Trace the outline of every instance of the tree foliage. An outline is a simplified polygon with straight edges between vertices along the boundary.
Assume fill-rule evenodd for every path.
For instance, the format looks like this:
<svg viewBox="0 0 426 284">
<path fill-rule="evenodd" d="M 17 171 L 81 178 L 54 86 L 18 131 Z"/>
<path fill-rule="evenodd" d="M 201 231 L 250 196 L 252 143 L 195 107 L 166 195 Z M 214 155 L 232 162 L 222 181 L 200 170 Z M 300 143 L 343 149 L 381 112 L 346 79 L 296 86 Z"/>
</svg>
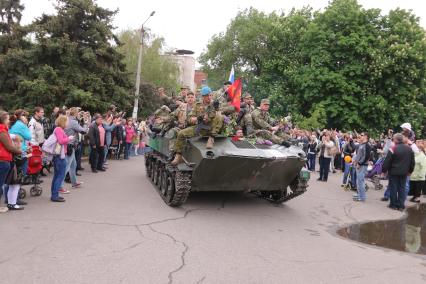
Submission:
<svg viewBox="0 0 426 284">
<path fill-rule="evenodd" d="M 273 13 L 268 15 L 252 9 L 241 12 L 232 20 L 225 33 L 214 36 L 200 58 L 206 72 L 214 77 L 225 76 L 233 63 L 237 68 L 238 74 L 244 77 L 249 88 L 257 99 L 269 96 L 273 104 L 272 113 L 281 116 L 290 111 L 306 118 L 318 115 L 319 109 L 324 108 L 326 115 L 326 126 L 345 130 L 362 129 L 377 132 L 389 127 L 396 127 L 403 122 L 410 121 L 418 131 L 425 122 L 425 97 L 426 47 L 425 32 L 419 23 L 419 19 L 410 11 L 395 9 L 384 16 L 379 9 L 363 9 L 356 0 L 333 0 L 322 13 L 308 8 L 291 11 L 288 15 Z"/>
<path fill-rule="evenodd" d="M 116 104 L 123 108 L 130 108 L 132 99 L 129 91 L 131 87 L 123 57 L 114 47 L 121 44 L 112 31 L 112 20 L 117 11 L 111 11 L 100 7 L 91 0 L 58 0 L 56 4 L 56 15 L 43 15 L 37 19 L 29 26 L 22 28 L 31 35 L 32 42 L 25 38 L 25 34 L 11 31 L 12 36 L 19 37 L 22 43 L 13 46 L 7 50 L 3 49 L 0 59 L 2 66 L 0 73 L 0 93 L 4 107 L 8 109 L 13 109 L 19 107 L 31 108 L 37 105 L 43 105 L 48 109 L 58 105 L 80 106 L 93 111 L 103 111 L 112 103 Z M 0 43 L 4 39 L 10 46 L 10 40 L 4 38 L 3 33 L 0 37 Z M 9 26 L 10 22 L 2 20 L 3 25 Z M 10 13 L 4 8 L 5 14 Z M 12 17 L 18 19 L 20 15 Z M 3 0 L 1 2 L 13 2 Z"/>
<path fill-rule="evenodd" d="M 155 86 L 163 87 L 170 93 L 178 89 L 178 83 L 179 69 L 176 63 L 169 58 L 163 55 L 164 39 L 160 37 L 153 36 L 149 32 L 145 31 L 142 61 L 141 76 L 141 82 L 139 106 L 141 116 L 146 117 L 154 112 L 157 105 L 156 98 L 156 91 Z M 140 32 L 137 30 L 124 30 L 118 34 L 119 41 L 123 44 L 117 47 L 118 52 L 124 55 L 124 62 L 129 72 L 129 78 L 134 86 L 135 84 L 140 42 Z"/>
</svg>

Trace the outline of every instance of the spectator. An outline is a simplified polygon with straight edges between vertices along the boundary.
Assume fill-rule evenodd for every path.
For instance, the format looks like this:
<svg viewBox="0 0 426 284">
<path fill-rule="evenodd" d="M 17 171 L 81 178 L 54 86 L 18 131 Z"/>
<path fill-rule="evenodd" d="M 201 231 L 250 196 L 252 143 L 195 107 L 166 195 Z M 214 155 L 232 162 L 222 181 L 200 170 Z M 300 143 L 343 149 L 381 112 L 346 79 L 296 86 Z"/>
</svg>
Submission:
<svg viewBox="0 0 426 284">
<path fill-rule="evenodd" d="M 366 200 L 365 187 L 365 176 L 367 172 L 368 164 L 370 159 L 371 147 L 369 143 L 368 144 L 369 138 L 368 133 L 361 133 L 359 138 L 360 142 L 354 160 L 354 165 L 356 168 L 356 175 L 357 195 L 354 196 L 354 201 L 359 201 L 363 202 Z"/>
<path fill-rule="evenodd" d="M 22 157 L 22 153 L 17 155 L 13 155 L 12 163 L 11 161 L 10 165 L 10 169 L 8 172 L 5 182 L 8 188 L 7 193 L 7 208 L 10 210 L 21 210 L 25 208 L 16 203 L 17 202 L 19 190 L 20 188 L 21 178 L 18 173 L 18 169 L 21 165 L 23 160 Z M 10 137 L 13 143 L 16 148 L 21 148 L 22 139 L 19 135 L 11 134 Z"/>
<path fill-rule="evenodd" d="M 411 202 L 420 203 L 420 198 L 421 192 L 424 187 L 425 180 L 426 174 L 426 156 L 424 152 L 425 148 L 423 141 L 417 139 L 416 144 L 420 151 L 414 153 L 415 157 L 415 165 L 414 170 L 410 178 L 410 186 L 413 197 L 410 200 Z"/>
<path fill-rule="evenodd" d="M 29 123 L 28 126 L 30 130 L 31 136 L 31 144 L 39 146 L 41 146 L 45 140 L 44 125 L 43 126 L 44 113 L 44 109 L 41 107 L 36 107 L 34 111 L 34 114 Z"/>
<path fill-rule="evenodd" d="M 314 172 L 315 170 L 315 166 L 317 153 L 317 149 L 318 143 L 315 134 L 312 134 L 309 141 L 308 145 L 307 160 L 308 170 Z"/>
<path fill-rule="evenodd" d="M 31 133 L 27 125 L 28 123 L 28 113 L 22 109 L 18 109 L 10 118 L 10 122 L 11 126 L 8 133 L 18 135 L 21 139 L 22 161 L 18 168 L 22 173 L 24 177 L 26 176 L 28 167 L 27 152 L 31 152 L 31 148 L 28 148 L 28 144 L 31 139 Z M 26 205 L 27 203 L 19 199 L 17 205 Z"/>
<path fill-rule="evenodd" d="M 77 137 L 78 137 L 80 133 L 84 134 L 88 132 L 88 125 L 80 126 L 79 122 L 77 119 L 79 108 L 74 107 L 69 110 L 68 122 L 67 126 L 64 131 L 67 136 L 71 136 L 77 138 L 70 141 L 67 145 L 66 165 L 65 175 L 68 174 L 73 188 L 79 188 L 82 184 L 81 182 L 77 182 L 76 174 L 77 164 L 75 154 L 75 152 L 79 142 Z M 64 186 L 64 182 L 65 178 L 64 176 L 59 192 L 65 194 L 70 193 Z"/>
<path fill-rule="evenodd" d="M 106 140 L 105 135 L 106 135 L 105 130 L 103 126 L 103 118 L 99 113 L 94 116 L 95 121 L 90 126 L 88 135 L 89 137 L 91 150 L 90 153 L 90 159 L 89 157 L 92 172 L 96 173 L 99 171 L 105 171 L 103 164 L 105 141 Z"/>
<path fill-rule="evenodd" d="M 135 130 L 133 125 L 133 121 L 130 117 L 127 121 L 127 123 L 125 129 L 125 136 L 126 134 L 125 141 L 126 141 L 125 146 L 124 159 L 129 159 L 131 146 L 132 146 L 132 142 L 135 135 Z"/>
<path fill-rule="evenodd" d="M 385 159 L 383 166 L 383 171 L 388 173 L 389 179 L 390 199 L 390 203 L 389 207 L 392 209 L 399 210 L 401 211 L 405 209 L 405 191 L 407 176 L 413 172 L 415 164 L 414 153 L 411 148 L 403 143 L 404 137 L 402 134 L 398 133 L 394 135 L 394 141 L 395 145 L 389 149 L 388 153 Z"/>
<path fill-rule="evenodd" d="M 344 173 L 342 182 L 342 186 L 344 186 L 347 182 L 348 177 L 350 172 L 352 179 L 351 177 L 351 182 L 352 188 L 356 188 L 355 171 L 355 167 L 352 166 L 352 161 L 350 162 L 346 162 L 345 158 L 344 160 Z M 354 155 L 355 151 L 355 144 L 352 137 L 350 135 L 346 136 L 346 141 L 343 146 L 343 157 L 347 157 L 348 156 L 352 159 Z"/>
<path fill-rule="evenodd" d="M 123 148 L 125 144 L 125 125 L 126 121 L 127 120 L 118 118 L 116 127 L 114 130 L 113 134 L 114 140 L 113 138 L 114 143 L 113 143 L 117 148 L 117 159 L 121 160 L 121 153 L 123 152 Z"/>
<path fill-rule="evenodd" d="M 74 136 L 67 136 L 64 130 L 67 126 L 68 122 L 68 118 L 63 115 L 59 115 L 55 122 L 56 127 L 52 133 L 56 136 L 57 142 L 60 146 L 60 154 L 54 155 L 53 160 L 54 171 L 54 175 L 52 180 L 51 191 L 51 202 L 64 202 L 65 200 L 63 197 L 59 196 L 61 185 L 65 177 L 67 164 L 66 160 L 67 150 L 67 146 L 69 142 L 74 140 Z"/>
<path fill-rule="evenodd" d="M 404 123 L 400 126 L 402 129 L 402 134 L 407 137 L 411 142 L 415 142 L 415 134 L 410 123 Z"/>
<path fill-rule="evenodd" d="M 12 141 L 9 135 L 9 127 L 8 129 L 9 121 L 9 114 L 4 111 L 0 111 L 0 200 L 3 192 L 3 186 L 6 180 L 6 178 L 9 172 L 11 167 L 12 157 L 13 154 L 19 155 L 23 154 L 20 147 L 15 147 L 12 143 Z M 0 207 L 0 214 L 5 212 L 9 209 L 6 207 Z"/>
<path fill-rule="evenodd" d="M 322 136 L 322 142 L 320 146 L 320 155 L 319 159 L 320 169 L 320 176 L 317 181 L 321 181 L 325 182 L 328 180 L 328 176 L 330 169 L 332 155 L 331 151 L 334 146 L 334 142 L 330 141 L 330 137 L 327 133 Z"/>
<path fill-rule="evenodd" d="M 106 133 L 105 137 L 104 158 L 104 165 L 106 165 L 107 155 L 108 157 L 109 147 L 111 146 L 112 140 L 112 133 L 116 126 L 116 120 L 114 120 L 112 111 L 115 111 L 115 107 L 113 104 L 110 108 L 110 113 L 105 116 L 104 121 L 103 128 L 105 129 L 105 133 Z"/>
</svg>

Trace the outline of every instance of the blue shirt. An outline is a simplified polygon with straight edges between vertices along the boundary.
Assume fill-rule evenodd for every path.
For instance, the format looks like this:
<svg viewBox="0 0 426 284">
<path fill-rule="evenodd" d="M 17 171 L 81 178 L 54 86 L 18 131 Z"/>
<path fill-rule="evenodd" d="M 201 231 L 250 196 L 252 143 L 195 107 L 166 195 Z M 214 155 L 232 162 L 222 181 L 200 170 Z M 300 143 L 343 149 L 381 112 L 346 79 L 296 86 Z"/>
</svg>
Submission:
<svg viewBox="0 0 426 284">
<path fill-rule="evenodd" d="M 9 133 L 12 134 L 19 135 L 23 140 L 21 149 L 23 153 L 25 153 L 27 149 L 27 142 L 28 142 L 32 139 L 30 130 L 27 125 L 24 124 L 21 120 L 17 120 L 11 128 L 10 127 Z"/>
</svg>

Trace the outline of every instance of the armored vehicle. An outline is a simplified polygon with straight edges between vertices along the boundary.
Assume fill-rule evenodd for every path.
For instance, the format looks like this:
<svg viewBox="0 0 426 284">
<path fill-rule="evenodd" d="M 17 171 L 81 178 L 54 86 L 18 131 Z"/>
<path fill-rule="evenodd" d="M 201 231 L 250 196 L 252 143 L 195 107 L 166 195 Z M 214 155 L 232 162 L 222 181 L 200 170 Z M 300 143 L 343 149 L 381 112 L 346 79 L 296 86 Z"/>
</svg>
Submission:
<svg viewBox="0 0 426 284">
<path fill-rule="evenodd" d="M 165 137 L 158 136 L 150 139 L 149 145 L 153 151 L 144 155 L 147 175 L 152 181 L 163 200 L 170 206 L 180 206 L 186 201 L 190 192 L 201 191 L 237 191 L 250 192 L 273 203 L 283 203 L 306 192 L 310 172 L 302 170 L 306 162 L 305 153 L 297 146 L 286 147 L 278 145 L 258 145 L 244 141 L 234 141 L 228 137 L 215 137 L 214 149 L 206 149 L 207 137 L 196 137 L 189 139 L 186 147 L 182 155 L 185 162 L 175 166 L 170 165 L 170 144 L 174 142 L 166 133 Z"/>
</svg>

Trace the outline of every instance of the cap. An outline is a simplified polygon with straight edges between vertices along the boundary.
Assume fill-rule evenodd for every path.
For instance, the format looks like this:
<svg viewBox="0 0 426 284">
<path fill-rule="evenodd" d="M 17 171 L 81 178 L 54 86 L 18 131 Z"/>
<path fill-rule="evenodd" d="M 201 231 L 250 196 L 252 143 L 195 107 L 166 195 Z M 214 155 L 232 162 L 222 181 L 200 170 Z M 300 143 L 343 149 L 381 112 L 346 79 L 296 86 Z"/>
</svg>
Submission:
<svg viewBox="0 0 426 284">
<path fill-rule="evenodd" d="M 251 94 L 247 92 L 245 92 L 242 96 L 243 100 L 245 98 L 252 98 Z"/>
<path fill-rule="evenodd" d="M 409 123 L 403 123 L 400 127 L 404 129 L 407 129 L 411 131 L 412 129 L 411 124 Z"/>
<path fill-rule="evenodd" d="M 180 89 L 182 90 L 183 89 L 188 89 L 189 90 L 190 89 L 189 86 L 185 85 L 183 87 L 182 85 Z"/>
<path fill-rule="evenodd" d="M 208 86 L 204 86 L 201 90 L 201 95 L 204 96 L 208 96 L 212 91 Z"/>
<path fill-rule="evenodd" d="M 270 100 L 268 99 L 262 99 L 261 102 L 261 104 L 268 104 L 269 105 L 270 104 Z"/>
</svg>

